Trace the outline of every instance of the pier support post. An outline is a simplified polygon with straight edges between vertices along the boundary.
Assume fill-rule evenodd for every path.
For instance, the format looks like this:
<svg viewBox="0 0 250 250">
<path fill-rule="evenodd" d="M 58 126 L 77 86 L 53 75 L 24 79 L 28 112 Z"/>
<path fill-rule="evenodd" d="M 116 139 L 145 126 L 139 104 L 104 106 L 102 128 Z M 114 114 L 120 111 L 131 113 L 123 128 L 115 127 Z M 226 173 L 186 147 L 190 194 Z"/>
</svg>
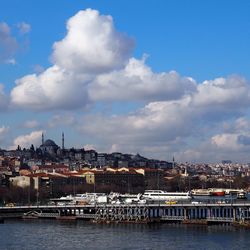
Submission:
<svg viewBox="0 0 250 250">
<path fill-rule="evenodd" d="M 233 208 L 233 220 L 236 221 L 236 208 Z"/>
<path fill-rule="evenodd" d="M 188 219 L 187 218 L 187 208 L 184 208 L 184 220 Z"/>
</svg>

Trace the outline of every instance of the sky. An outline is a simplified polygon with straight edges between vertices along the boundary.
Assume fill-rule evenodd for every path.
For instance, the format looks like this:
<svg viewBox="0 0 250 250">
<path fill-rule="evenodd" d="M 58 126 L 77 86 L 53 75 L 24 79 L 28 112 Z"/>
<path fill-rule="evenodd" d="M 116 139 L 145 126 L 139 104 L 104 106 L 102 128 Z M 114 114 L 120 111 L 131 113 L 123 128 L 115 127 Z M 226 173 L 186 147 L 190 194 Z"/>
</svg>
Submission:
<svg viewBox="0 0 250 250">
<path fill-rule="evenodd" d="M 234 162 L 250 162 L 250 46 L 250 1 L 223 0 L 219 1 L 177 0 L 149 0 L 145 1 L 119 0 L 73 0 L 36 0 L 2 0 L 0 12 L 0 148 L 15 149 L 19 145 L 28 149 L 32 143 L 37 147 L 41 144 L 41 134 L 45 133 L 45 139 L 53 139 L 60 147 L 62 131 L 65 135 L 65 146 L 88 149 L 92 148 L 100 152 L 119 152 L 135 154 L 139 153 L 145 157 L 171 161 L 173 157 L 179 162 L 219 162 L 230 159 Z"/>
</svg>

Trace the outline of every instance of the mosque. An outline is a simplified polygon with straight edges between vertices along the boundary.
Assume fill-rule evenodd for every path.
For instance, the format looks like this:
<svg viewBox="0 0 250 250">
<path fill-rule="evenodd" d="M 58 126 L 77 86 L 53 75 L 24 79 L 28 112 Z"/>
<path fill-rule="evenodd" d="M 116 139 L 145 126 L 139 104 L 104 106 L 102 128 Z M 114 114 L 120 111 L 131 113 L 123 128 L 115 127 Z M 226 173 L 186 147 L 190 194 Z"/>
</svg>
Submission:
<svg viewBox="0 0 250 250">
<path fill-rule="evenodd" d="M 64 133 L 62 133 L 62 144 L 61 149 L 53 140 L 49 139 L 48 139 L 44 141 L 44 135 L 42 132 L 42 143 L 39 147 L 43 154 L 47 154 L 45 153 L 52 155 L 57 155 L 61 153 L 64 149 Z"/>
</svg>

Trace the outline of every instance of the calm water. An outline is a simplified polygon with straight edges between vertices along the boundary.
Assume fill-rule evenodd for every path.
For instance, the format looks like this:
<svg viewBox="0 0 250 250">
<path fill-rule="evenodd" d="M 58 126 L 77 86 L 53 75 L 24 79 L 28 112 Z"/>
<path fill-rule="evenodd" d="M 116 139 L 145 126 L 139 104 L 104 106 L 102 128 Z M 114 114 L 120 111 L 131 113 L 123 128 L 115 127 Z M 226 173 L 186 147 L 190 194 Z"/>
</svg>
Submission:
<svg viewBox="0 0 250 250">
<path fill-rule="evenodd" d="M 220 249 L 250 249 L 250 229 L 240 229 L 229 226 L 197 226 L 170 224 L 156 224 L 152 225 L 130 224 L 110 224 L 106 225 L 96 224 L 81 221 L 75 222 L 65 222 L 45 220 L 15 221 L 5 221 L 5 224 L 0 224 L 0 249 L 35 249 L 39 250 L 44 249 L 114 249 L 211 249 L 215 250 Z"/>
</svg>

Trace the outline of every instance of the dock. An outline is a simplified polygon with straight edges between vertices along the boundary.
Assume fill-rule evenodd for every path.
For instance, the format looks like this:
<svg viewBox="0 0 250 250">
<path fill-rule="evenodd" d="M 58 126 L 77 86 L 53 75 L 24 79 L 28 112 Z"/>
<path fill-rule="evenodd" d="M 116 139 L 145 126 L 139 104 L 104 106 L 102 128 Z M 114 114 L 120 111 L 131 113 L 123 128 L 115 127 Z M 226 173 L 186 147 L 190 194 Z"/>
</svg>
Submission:
<svg viewBox="0 0 250 250">
<path fill-rule="evenodd" d="M 48 219 L 71 220 L 88 220 L 99 223 L 109 223 L 113 222 L 118 223 L 144 223 L 171 222 L 187 224 L 203 224 L 205 225 L 223 223 L 232 224 L 243 224 L 250 220 L 250 201 L 245 202 L 231 203 L 202 203 L 196 204 L 188 203 L 166 204 L 103 204 L 81 205 L 67 205 L 63 206 L 55 205 L 26 206 L 4 207 L 0 207 L 0 217 L 2 220 L 10 218 L 31 219 L 44 218 Z"/>
</svg>

